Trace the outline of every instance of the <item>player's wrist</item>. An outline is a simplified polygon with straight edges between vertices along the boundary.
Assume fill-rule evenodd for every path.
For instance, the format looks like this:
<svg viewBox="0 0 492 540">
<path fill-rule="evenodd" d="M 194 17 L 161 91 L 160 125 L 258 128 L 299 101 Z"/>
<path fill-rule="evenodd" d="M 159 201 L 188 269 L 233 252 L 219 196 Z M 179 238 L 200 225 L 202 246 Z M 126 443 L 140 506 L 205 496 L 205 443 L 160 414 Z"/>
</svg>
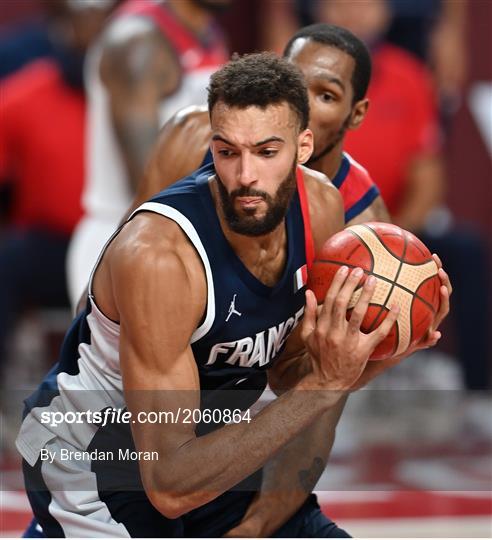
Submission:
<svg viewBox="0 0 492 540">
<path fill-rule="evenodd" d="M 342 388 L 339 382 L 334 380 L 330 381 L 323 380 L 311 373 L 307 375 L 296 384 L 293 390 L 303 392 L 318 404 L 322 410 L 324 412 L 334 406 L 349 390 Z"/>
</svg>

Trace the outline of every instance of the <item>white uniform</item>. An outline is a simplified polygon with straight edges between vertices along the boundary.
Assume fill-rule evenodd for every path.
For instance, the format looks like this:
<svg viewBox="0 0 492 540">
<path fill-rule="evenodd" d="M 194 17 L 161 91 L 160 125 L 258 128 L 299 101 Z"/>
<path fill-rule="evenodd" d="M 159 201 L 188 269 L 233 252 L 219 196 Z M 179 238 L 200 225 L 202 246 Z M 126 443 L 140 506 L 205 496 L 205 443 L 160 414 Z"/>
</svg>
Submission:
<svg viewBox="0 0 492 540">
<path fill-rule="evenodd" d="M 86 75 L 88 94 L 88 106 L 86 150 L 86 180 L 82 202 L 85 214 L 74 232 L 67 258 L 68 287 L 71 303 L 75 306 L 87 284 L 90 273 L 101 249 L 116 228 L 132 202 L 133 194 L 121 151 L 116 139 L 111 119 L 108 93 L 99 76 L 100 61 L 102 53 L 102 45 L 95 45 L 88 57 Z M 206 47 L 180 23 L 174 17 L 165 4 L 150 0 L 130 0 L 120 8 L 123 15 L 141 16 L 151 19 L 178 54 L 182 71 L 181 83 L 176 92 L 166 98 L 159 111 L 160 125 L 164 124 L 176 111 L 189 105 L 206 104 L 206 89 L 211 74 L 219 68 L 227 59 L 222 37 L 218 31 L 212 28 L 208 36 L 210 44 Z"/>
</svg>

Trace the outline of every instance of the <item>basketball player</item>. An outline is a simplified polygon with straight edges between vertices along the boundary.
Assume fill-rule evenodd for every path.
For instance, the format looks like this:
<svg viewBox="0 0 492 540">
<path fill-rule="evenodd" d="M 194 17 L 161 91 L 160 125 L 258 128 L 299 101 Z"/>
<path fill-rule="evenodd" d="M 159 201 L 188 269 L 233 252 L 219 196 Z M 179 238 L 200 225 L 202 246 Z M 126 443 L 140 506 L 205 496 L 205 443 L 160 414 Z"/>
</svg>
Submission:
<svg viewBox="0 0 492 540">
<path fill-rule="evenodd" d="M 284 52 L 286 57 L 300 68 L 305 77 L 309 93 L 310 115 L 309 127 L 314 135 L 314 153 L 306 165 L 327 175 L 339 190 L 343 200 L 346 225 L 368 221 L 389 221 L 388 213 L 377 188 L 366 170 L 343 151 L 344 135 L 348 129 L 356 129 L 362 123 L 368 108 L 368 101 L 365 97 L 371 74 L 371 60 L 366 46 L 353 34 L 342 28 L 326 24 L 317 24 L 300 29 L 290 40 Z M 206 108 L 191 107 L 177 113 L 162 129 L 143 178 L 138 187 L 133 209 L 157 192 L 188 174 L 210 158 L 207 154 L 210 135 L 210 124 Z"/>
<path fill-rule="evenodd" d="M 72 323 L 58 362 L 35 395 L 30 398 L 17 444 L 24 459 L 26 486 L 35 515 L 47 536 L 201 536 L 242 535 L 251 519 L 261 534 L 273 534 L 251 509 L 254 494 L 241 483 L 290 442 L 302 444 L 304 459 L 318 461 L 320 439 L 309 440 L 310 426 L 332 433 L 346 394 L 397 361 L 367 363 L 368 356 L 389 331 L 399 312 L 394 305 L 385 321 L 369 335 L 359 330 L 375 285 L 369 277 L 349 322 L 345 317 L 349 298 L 361 279 L 362 270 L 339 270 L 318 314 L 313 292 L 303 293 L 294 283 L 307 263 L 306 243 L 318 247 L 343 225 L 343 208 L 338 192 L 317 173 L 297 166 L 310 158 L 314 141 L 308 125 L 308 97 L 301 74 L 289 63 L 266 53 L 234 60 L 213 76 L 209 92 L 213 161 L 141 206 L 105 247 L 91 279 L 87 309 Z M 320 512 L 314 497 L 294 490 L 297 508 L 289 508 L 278 536 L 348 536 Z M 211 426 L 204 418 L 187 424 L 178 411 L 223 411 L 251 406 L 268 382 L 281 396 L 250 421 Z M 175 419 L 158 424 L 142 421 L 73 424 L 43 421 L 54 413 L 109 412 L 128 408 L 133 418 L 165 411 Z M 274 485 L 298 474 L 287 457 L 265 473 L 262 485 Z M 441 268 L 442 288 L 437 325 L 448 311 L 449 281 Z M 434 328 L 419 347 L 433 346 L 441 335 Z M 86 451 L 87 457 L 62 458 L 69 451 Z M 139 456 L 135 461 L 119 457 L 118 449 Z M 117 457 L 106 460 L 105 453 L 113 451 Z"/>
<path fill-rule="evenodd" d="M 222 35 L 214 21 L 213 10 L 227 6 L 230 0 L 126 0 L 111 20 L 102 38 L 89 54 L 86 83 L 88 94 L 88 140 L 86 180 L 82 200 L 84 215 L 73 236 L 67 260 L 69 294 L 73 305 L 79 298 L 87 283 L 90 272 L 104 243 L 116 229 L 134 197 L 135 189 L 160 127 L 178 110 L 188 105 L 206 103 L 206 88 L 211 74 L 228 59 Z"/>
</svg>

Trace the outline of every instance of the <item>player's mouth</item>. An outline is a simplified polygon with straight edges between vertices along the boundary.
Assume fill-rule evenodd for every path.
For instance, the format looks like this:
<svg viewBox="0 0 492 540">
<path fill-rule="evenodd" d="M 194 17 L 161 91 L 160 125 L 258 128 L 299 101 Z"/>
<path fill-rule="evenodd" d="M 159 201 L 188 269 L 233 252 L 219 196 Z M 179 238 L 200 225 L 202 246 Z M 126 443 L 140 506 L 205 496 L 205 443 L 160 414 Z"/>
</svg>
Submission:
<svg viewBox="0 0 492 540">
<path fill-rule="evenodd" d="M 238 197 L 236 199 L 238 205 L 243 209 L 253 209 L 257 207 L 260 203 L 264 202 L 264 199 L 261 197 Z"/>
</svg>

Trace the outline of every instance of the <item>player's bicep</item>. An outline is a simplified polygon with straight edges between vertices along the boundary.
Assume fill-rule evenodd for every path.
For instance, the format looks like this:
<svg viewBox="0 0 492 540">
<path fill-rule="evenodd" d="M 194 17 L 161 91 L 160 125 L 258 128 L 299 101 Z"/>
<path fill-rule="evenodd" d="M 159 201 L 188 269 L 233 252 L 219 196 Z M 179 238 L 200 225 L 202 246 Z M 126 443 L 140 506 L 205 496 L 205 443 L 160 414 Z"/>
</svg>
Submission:
<svg viewBox="0 0 492 540">
<path fill-rule="evenodd" d="M 191 337 L 202 315 L 203 282 L 195 261 L 184 261 L 171 246 L 165 246 L 158 255 L 147 246 L 137 246 L 130 258 L 126 252 L 122 263 L 120 259 L 111 268 L 114 296 L 120 320 L 120 360 L 125 398 L 133 420 L 131 425 L 137 450 L 170 454 L 194 436 L 194 423 L 182 423 L 181 411 L 199 408 L 199 380 L 196 366 L 190 344 Z M 152 462 L 141 462 L 144 484 L 151 478 Z M 194 282 L 190 281 L 188 268 L 197 271 Z"/>
</svg>

